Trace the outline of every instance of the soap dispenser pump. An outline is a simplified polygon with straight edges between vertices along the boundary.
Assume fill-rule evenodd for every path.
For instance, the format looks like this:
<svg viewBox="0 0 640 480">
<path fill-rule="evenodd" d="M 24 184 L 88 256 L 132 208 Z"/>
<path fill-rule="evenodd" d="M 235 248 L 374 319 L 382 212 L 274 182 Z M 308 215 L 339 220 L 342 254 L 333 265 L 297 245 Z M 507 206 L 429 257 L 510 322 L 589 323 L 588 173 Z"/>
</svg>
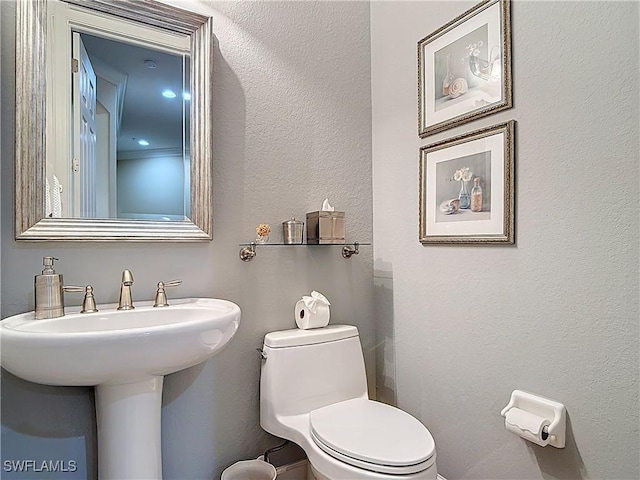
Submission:
<svg viewBox="0 0 640 480">
<path fill-rule="evenodd" d="M 53 267 L 54 261 L 59 259 L 47 255 L 43 260 L 44 269 L 42 270 L 42 274 L 35 276 L 35 319 L 47 319 L 59 317 L 64 315 L 63 276 L 64 275 L 56 273 Z"/>
</svg>

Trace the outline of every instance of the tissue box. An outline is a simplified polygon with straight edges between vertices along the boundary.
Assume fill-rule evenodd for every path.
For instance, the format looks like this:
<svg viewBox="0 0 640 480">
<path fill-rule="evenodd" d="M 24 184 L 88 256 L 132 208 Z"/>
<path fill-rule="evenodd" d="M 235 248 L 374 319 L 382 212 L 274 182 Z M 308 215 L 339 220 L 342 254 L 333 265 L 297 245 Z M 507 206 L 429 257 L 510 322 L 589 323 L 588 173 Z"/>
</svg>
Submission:
<svg viewBox="0 0 640 480">
<path fill-rule="evenodd" d="M 307 244 L 340 244 L 345 242 L 345 212 L 333 211 L 315 211 L 306 214 L 307 234 Z"/>
</svg>

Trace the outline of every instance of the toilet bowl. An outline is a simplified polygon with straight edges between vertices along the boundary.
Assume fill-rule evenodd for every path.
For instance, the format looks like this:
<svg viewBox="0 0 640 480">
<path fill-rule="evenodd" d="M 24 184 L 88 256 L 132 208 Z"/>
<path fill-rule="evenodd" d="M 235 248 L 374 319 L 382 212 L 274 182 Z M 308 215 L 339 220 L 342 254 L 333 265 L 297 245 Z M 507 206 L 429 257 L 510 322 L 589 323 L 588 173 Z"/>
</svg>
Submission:
<svg viewBox="0 0 640 480">
<path fill-rule="evenodd" d="M 428 429 L 414 417 L 400 409 L 368 399 L 364 361 L 357 328 L 349 325 L 330 325 L 323 328 L 308 330 L 295 329 L 268 333 L 264 338 L 260 393 L 260 420 L 262 428 L 273 435 L 296 442 L 305 452 L 309 460 L 311 473 L 316 480 L 424 480 L 437 478 L 435 443 Z"/>
</svg>

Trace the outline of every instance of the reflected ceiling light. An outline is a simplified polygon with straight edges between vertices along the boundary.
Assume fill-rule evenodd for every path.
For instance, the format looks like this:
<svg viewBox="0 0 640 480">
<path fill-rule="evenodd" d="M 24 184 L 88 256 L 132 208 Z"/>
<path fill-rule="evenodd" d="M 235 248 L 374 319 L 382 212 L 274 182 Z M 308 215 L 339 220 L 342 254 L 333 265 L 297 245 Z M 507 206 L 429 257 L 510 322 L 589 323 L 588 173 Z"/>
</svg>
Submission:
<svg viewBox="0 0 640 480">
<path fill-rule="evenodd" d="M 191 96 L 190 92 L 183 92 L 183 98 L 185 101 L 189 101 L 191 100 Z"/>
<path fill-rule="evenodd" d="M 169 99 L 176 98 L 176 93 L 169 89 L 166 89 L 162 91 L 162 95 L 166 98 L 171 98 Z"/>
<path fill-rule="evenodd" d="M 157 60 L 153 59 L 143 59 L 143 64 L 146 68 L 151 69 L 155 69 L 157 68 L 159 63 Z"/>
<path fill-rule="evenodd" d="M 140 139 L 136 142 L 141 146 L 148 146 L 150 145 L 149 142 L 143 139 Z"/>
</svg>

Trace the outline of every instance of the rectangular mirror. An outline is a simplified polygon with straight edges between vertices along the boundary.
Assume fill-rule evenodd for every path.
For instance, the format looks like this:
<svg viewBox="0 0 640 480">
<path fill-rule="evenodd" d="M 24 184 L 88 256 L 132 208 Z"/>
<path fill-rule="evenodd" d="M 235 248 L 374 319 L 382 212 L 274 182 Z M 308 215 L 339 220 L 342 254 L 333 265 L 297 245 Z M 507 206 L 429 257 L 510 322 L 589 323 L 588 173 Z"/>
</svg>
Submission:
<svg viewBox="0 0 640 480">
<path fill-rule="evenodd" d="M 16 37 L 16 240 L 125 241 L 205 241 L 212 239 L 211 176 L 211 80 L 213 38 L 211 18 L 151 0 L 66 0 L 20 0 L 18 4 Z"/>
</svg>

